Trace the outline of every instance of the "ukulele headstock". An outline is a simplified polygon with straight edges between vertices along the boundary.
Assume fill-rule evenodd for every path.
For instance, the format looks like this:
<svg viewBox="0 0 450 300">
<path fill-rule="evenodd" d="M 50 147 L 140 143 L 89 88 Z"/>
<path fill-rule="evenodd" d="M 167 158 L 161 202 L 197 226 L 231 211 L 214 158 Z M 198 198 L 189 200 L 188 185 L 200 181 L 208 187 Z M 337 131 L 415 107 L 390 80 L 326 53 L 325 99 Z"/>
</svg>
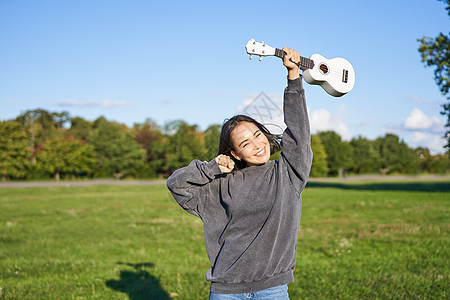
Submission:
<svg viewBox="0 0 450 300">
<path fill-rule="evenodd" d="M 261 43 L 257 42 L 253 39 L 250 39 L 246 46 L 246 50 L 249 55 L 250 55 L 250 59 L 252 59 L 252 55 L 256 55 L 260 56 L 260 57 L 260 61 L 262 59 L 261 57 L 264 56 L 270 56 L 275 55 L 275 48 L 269 46 L 262 41 Z"/>
</svg>

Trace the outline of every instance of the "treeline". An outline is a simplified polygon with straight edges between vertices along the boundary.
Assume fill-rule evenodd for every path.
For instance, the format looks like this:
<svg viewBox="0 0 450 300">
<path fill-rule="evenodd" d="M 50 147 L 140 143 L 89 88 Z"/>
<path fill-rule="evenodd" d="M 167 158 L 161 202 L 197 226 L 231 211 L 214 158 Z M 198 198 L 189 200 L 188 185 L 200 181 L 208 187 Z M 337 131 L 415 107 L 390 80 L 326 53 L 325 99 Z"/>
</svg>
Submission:
<svg viewBox="0 0 450 300">
<path fill-rule="evenodd" d="M 51 178 L 60 179 L 113 177 L 117 179 L 129 177 L 140 178 L 166 177 L 174 170 L 184 166 L 194 159 L 209 161 L 217 155 L 221 125 L 215 124 L 202 131 L 195 125 L 191 125 L 181 120 L 171 121 L 161 126 L 149 119 L 142 123 L 137 123 L 131 128 L 125 125 L 101 117 L 94 121 L 88 121 L 79 117 L 72 118 L 67 112 L 56 113 L 39 109 L 25 112 L 14 120 L 0 121 L 0 174 L 2 180 L 15 179 L 40 179 Z M 412 149 L 396 135 L 388 134 L 375 140 L 359 137 L 353 139 L 349 142 L 345 141 L 334 131 L 326 131 L 312 136 L 312 144 L 314 159 L 311 173 L 312 177 L 337 176 L 348 174 L 356 174 L 379 173 L 384 174 L 447 173 L 450 168 L 448 156 L 443 154 L 431 155 L 427 148 Z M 271 158 L 278 159 L 279 152 Z"/>
</svg>

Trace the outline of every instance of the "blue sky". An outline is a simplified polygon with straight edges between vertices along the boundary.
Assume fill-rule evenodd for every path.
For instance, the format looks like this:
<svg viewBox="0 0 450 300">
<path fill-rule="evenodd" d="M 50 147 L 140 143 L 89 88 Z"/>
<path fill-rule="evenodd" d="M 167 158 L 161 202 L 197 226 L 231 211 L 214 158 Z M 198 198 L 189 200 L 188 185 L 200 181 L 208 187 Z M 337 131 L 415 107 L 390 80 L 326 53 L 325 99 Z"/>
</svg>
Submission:
<svg viewBox="0 0 450 300">
<path fill-rule="evenodd" d="M 68 111 L 71 115 L 93 120 L 101 116 L 132 126 L 149 118 L 161 125 L 172 120 L 181 119 L 205 129 L 212 124 L 222 124 L 223 120 L 243 111 L 262 93 L 277 105 L 281 105 L 282 93 L 286 83 L 286 71 L 277 57 L 249 60 L 244 47 L 250 37 L 278 48 L 286 46 L 296 49 L 306 58 L 317 52 L 328 58 L 343 57 L 352 62 L 356 75 L 354 90 L 340 98 L 331 97 L 319 87 L 304 83 L 313 134 L 320 130 L 336 130 L 346 141 L 360 135 L 374 140 L 388 132 L 399 135 L 410 147 L 425 146 L 435 152 L 442 152 L 445 117 L 439 113 L 445 100 L 434 81 L 432 68 L 425 68 L 420 59 L 417 39 L 423 36 L 435 37 L 441 32 L 447 33 L 450 23 L 444 3 L 437 1 L 296 1 L 275 3 L 271 1 L 52 1 L 0 1 L 0 120 L 12 119 L 28 110 L 40 108 L 53 112 Z M 268 123 L 279 122 L 274 116 Z"/>
</svg>

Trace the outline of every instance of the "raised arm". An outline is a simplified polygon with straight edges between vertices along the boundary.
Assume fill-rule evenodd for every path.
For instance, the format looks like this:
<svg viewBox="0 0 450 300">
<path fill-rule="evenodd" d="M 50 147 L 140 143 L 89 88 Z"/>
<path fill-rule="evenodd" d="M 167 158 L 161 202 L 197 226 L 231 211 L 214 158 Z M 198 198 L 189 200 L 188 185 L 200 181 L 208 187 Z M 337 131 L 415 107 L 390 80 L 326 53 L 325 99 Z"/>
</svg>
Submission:
<svg viewBox="0 0 450 300">
<path fill-rule="evenodd" d="M 291 181 L 299 192 L 305 187 L 312 163 L 312 156 L 310 132 L 310 127 L 305 97 L 304 91 L 302 83 L 302 78 L 299 73 L 299 66 L 294 63 L 300 61 L 300 55 L 295 50 L 284 48 L 283 49 L 287 54 L 284 58 L 283 63 L 288 71 L 288 85 L 285 90 L 284 95 L 284 121 L 287 127 L 283 134 L 282 143 L 282 153 L 280 158 L 286 161 Z"/>
</svg>

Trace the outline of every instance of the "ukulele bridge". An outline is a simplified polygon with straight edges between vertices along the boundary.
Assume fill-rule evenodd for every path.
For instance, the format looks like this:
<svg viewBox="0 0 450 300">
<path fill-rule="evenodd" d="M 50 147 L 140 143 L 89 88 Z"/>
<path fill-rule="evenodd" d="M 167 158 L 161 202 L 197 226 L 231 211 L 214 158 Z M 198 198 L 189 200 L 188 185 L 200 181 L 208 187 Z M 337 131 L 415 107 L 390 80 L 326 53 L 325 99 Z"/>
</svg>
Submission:
<svg viewBox="0 0 450 300">
<path fill-rule="evenodd" d="M 343 72 L 342 78 L 342 82 L 347 83 L 348 83 L 348 70 L 344 69 Z"/>
</svg>

